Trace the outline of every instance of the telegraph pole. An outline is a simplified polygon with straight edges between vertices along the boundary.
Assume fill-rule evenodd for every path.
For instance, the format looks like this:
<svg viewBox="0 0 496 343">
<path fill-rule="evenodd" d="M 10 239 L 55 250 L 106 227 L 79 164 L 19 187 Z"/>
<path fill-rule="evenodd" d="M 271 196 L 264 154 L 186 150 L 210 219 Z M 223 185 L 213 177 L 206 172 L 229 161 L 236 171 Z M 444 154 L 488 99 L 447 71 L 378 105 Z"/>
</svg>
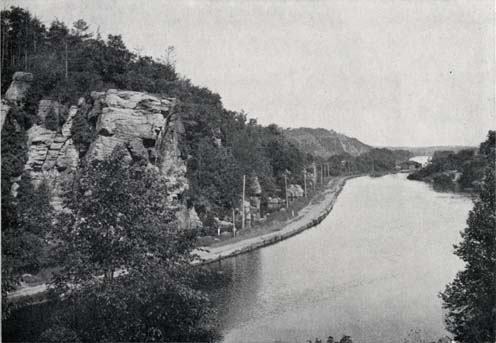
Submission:
<svg viewBox="0 0 496 343">
<path fill-rule="evenodd" d="M 68 77 L 68 46 L 67 39 L 65 39 L 65 78 L 67 81 Z"/>
<path fill-rule="evenodd" d="M 235 216 L 235 210 L 233 206 L 232 211 L 232 215 L 233 231 L 233 235 L 235 238 L 236 234 L 237 229 L 236 231 Z"/>
<path fill-rule="evenodd" d="M 305 167 L 304 172 L 304 193 L 306 199 L 307 196 L 307 172 Z"/>
<path fill-rule="evenodd" d="M 314 161 L 312 166 L 313 168 L 313 189 L 315 192 L 315 187 L 318 179 L 317 176 L 317 168 L 315 163 Z"/>
<path fill-rule="evenodd" d="M 284 177 L 285 181 L 285 190 L 286 206 L 286 210 L 288 210 L 289 205 L 288 198 L 287 183 L 287 176 L 285 173 Z"/>
<path fill-rule="evenodd" d="M 242 229 L 246 228 L 245 227 L 245 191 L 246 181 L 246 177 L 247 176 L 243 175 L 243 179 L 242 198 Z"/>
</svg>

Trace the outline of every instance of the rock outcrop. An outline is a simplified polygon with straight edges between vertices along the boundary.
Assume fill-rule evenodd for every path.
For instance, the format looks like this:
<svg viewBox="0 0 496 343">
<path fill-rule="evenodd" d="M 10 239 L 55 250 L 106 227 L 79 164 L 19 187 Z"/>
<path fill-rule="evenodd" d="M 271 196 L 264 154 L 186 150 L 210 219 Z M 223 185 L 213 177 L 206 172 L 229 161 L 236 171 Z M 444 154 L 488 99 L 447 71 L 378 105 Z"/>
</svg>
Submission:
<svg viewBox="0 0 496 343">
<path fill-rule="evenodd" d="M 33 80 L 33 76 L 31 73 L 21 72 L 16 72 L 13 76 L 13 81 L 5 94 L 5 99 L 13 102 L 20 106 L 24 102 L 25 98 Z"/>
<path fill-rule="evenodd" d="M 61 209 L 62 199 L 62 194 L 66 184 L 71 182 L 73 174 L 79 163 L 79 155 L 71 137 L 71 128 L 73 119 L 77 112 L 78 108 L 74 106 L 69 109 L 69 116 L 59 132 L 51 130 L 46 128 L 43 120 L 40 120 L 40 125 L 35 124 L 27 131 L 28 139 L 28 160 L 25 166 L 25 173 L 28 173 L 36 187 L 43 182 L 47 183 L 51 191 L 52 199 L 52 205 L 57 209 Z M 47 106 L 40 106 L 37 116 L 43 116 Z M 50 104 L 58 107 L 58 104 Z"/>
<path fill-rule="evenodd" d="M 261 218 L 261 203 L 262 189 L 258 177 L 251 177 L 249 188 L 249 193 L 251 194 L 249 198 L 250 206 L 250 218 L 252 223 L 259 222 Z"/>
<path fill-rule="evenodd" d="M 42 100 L 39 105 L 38 114 L 38 124 L 33 125 L 28 131 L 28 161 L 25 166 L 25 173 L 29 174 L 35 186 L 43 182 L 47 183 L 52 194 L 52 205 L 57 209 L 61 209 L 63 189 L 73 180 L 74 173 L 82 160 L 104 159 L 110 156 L 115 147 L 122 146 L 126 148 L 129 159 L 141 160 L 160 171 L 169 190 L 169 199 L 178 212 L 184 209 L 180 202 L 180 196 L 188 187 L 186 176 L 186 165 L 180 155 L 178 141 L 182 126 L 179 119 L 173 111 L 174 99 L 161 98 L 140 92 L 122 91 L 111 89 L 106 92 L 92 93 L 92 104 L 80 99 L 77 106 L 71 107 L 64 125 L 56 131 L 47 128 L 46 119 L 50 112 L 62 115 L 63 109 L 56 101 Z M 82 155 L 74 143 L 71 131 L 73 120 L 78 113 L 86 113 L 95 127 L 96 137 L 87 150 Z M 198 216 L 189 209 L 186 214 L 188 228 L 200 225 Z"/>
<path fill-rule="evenodd" d="M 103 159 L 109 157 L 115 147 L 120 145 L 126 147 L 130 158 L 136 160 L 141 159 L 159 168 L 168 187 L 170 200 L 177 200 L 179 195 L 187 189 L 188 185 L 186 177 L 186 165 L 180 155 L 178 144 L 178 137 L 183 129 L 180 120 L 173 111 L 174 99 L 161 98 L 140 92 L 122 91 L 111 89 L 104 93 L 93 93 L 94 106 L 92 115 L 97 117 L 96 127 L 97 137 L 90 147 L 87 153 L 87 159 Z"/>
<path fill-rule="evenodd" d="M 0 130 L 3 129 L 3 126 L 8 114 L 10 111 L 11 107 L 8 103 L 8 102 L 3 99 L 1 100 L 0 115 Z"/>
</svg>

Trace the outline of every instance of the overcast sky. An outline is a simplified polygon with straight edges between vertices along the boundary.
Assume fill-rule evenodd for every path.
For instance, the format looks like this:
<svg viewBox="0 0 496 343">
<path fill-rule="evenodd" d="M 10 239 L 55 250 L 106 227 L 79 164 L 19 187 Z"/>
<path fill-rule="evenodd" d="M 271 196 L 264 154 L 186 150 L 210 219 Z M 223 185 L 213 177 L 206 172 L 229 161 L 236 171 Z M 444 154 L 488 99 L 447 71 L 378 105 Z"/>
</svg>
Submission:
<svg viewBox="0 0 496 343">
<path fill-rule="evenodd" d="M 156 57 L 163 55 L 167 46 L 172 45 L 176 50 L 177 70 L 196 84 L 205 86 L 221 95 L 225 107 L 232 110 L 244 110 L 264 124 L 275 123 L 284 127 L 323 127 L 341 132 L 373 145 L 415 146 L 452 144 L 476 145 L 485 138 L 488 129 L 495 127 L 495 93 L 494 0 L 391 0 L 297 1 L 174 1 L 152 0 L 2 0 L 3 6 L 17 5 L 27 8 L 47 24 L 56 17 L 70 24 L 80 18 L 86 19 L 93 31 L 99 28 L 102 35 L 121 34 L 130 50 L 137 48 Z"/>
</svg>

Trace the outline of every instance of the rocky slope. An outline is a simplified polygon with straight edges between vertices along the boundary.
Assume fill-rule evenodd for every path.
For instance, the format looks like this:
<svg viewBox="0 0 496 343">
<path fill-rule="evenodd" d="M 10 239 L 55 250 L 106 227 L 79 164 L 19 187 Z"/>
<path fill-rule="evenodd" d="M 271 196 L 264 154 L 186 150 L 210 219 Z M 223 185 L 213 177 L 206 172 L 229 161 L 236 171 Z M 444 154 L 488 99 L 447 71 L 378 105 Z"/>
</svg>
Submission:
<svg viewBox="0 0 496 343">
<path fill-rule="evenodd" d="M 284 131 L 284 134 L 294 142 L 299 148 L 308 153 L 310 153 L 323 158 L 327 158 L 334 155 L 338 155 L 343 153 L 347 153 L 353 156 L 357 156 L 370 150 L 372 147 L 365 144 L 358 140 L 336 132 L 332 130 L 328 130 L 320 128 L 299 128 L 295 129 L 289 129 Z"/>
<path fill-rule="evenodd" d="M 189 227 L 199 225 L 195 210 L 186 210 L 179 197 L 189 186 L 186 177 L 186 165 L 180 154 L 178 142 L 183 127 L 180 119 L 174 111 L 175 99 L 163 98 L 140 92 L 126 91 L 111 89 L 105 92 L 92 92 L 91 97 L 79 99 L 78 104 L 70 107 L 64 123 L 61 128 L 54 130 L 47 123 L 49 114 L 62 115 L 63 107 L 54 100 L 40 100 L 35 123 L 27 132 L 28 159 L 24 167 L 24 175 L 29 175 L 35 187 L 45 181 L 51 192 L 51 204 L 56 209 L 61 210 L 63 192 L 71 183 L 79 165 L 85 160 L 102 159 L 109 157 L 115 147 L 119 145 L 125 147 L 130 160 L 142 160 L 160 171 L 170 191 L 169 198 L 172 207 L 178 210 L 178 218 L 182 225 Z M 29 87 L 30 74 L 23 73 L 15 78 L 2 103 L 2 124 L 13 108 L 20 107 Z M 75 145 L 71 130 L 74 119 L 79 114 L 86 115 L 94 126 L 96 136 L 86 151 L 82 151 Z M 17 185 L 15 181 L 11 190 L 16 193 Z"/>
</svg>

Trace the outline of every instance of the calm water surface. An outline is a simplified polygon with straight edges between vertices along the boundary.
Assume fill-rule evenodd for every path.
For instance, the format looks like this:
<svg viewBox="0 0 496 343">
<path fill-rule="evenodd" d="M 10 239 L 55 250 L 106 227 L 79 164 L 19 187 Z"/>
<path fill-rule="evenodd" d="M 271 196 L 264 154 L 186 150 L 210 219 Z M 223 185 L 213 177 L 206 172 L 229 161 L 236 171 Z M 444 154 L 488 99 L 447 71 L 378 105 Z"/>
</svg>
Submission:
<svg viewBox="0 0 496 343">
<path fill-rule="evenodd" d="M 225 342 L 272 342 L 276 341 L 303 342 L 311 338 L 332 336 L 340 338 L 345 333 L 352 336 L 354 342 L 403 342 L 410 330 L 420 329 L 423 338 L 438 338 L 445 334 L 441 304 L 438 294 L 464 264 L 454 255 L 452 245 L 460 240 L 459 231 L 464 228 L 467 215 L 472 206 L 471 199 L 458 195 L 434 192 L 427 184 L 406 180 L 406 173 L 375 178 L 363 177 L 348 181 L 330 215 L 318 226 L 290 239 L 266 248 L 223 261 L 218 267 L 233 280 L 215 291 L 215 298 L 220 310 L 220 319 Z"/>
</svg>

